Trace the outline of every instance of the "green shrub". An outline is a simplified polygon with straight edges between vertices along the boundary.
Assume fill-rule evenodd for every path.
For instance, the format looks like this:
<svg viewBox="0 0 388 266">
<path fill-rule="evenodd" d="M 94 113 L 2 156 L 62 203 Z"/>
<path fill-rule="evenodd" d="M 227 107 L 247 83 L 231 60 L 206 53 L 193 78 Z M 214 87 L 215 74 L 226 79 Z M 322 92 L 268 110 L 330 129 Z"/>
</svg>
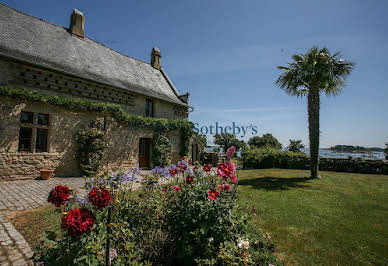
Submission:
<svg viewBox="0 0 388 266">
<path fill-rule="evenodd" d="M 102 128 L 102 126 L 97 123 L 93 123 L 93 124 L 77 133 L 76 138 L 79 147 L 78 148 L 77 156 L 79 161 L 80 168 L 83 174 L 87 176 L 93 175 L 97 173 L 100 167 L 105 154 L 105 150 L 107 146 L 107 143 L 105 133 Z"/>
<path fill-rule="evenodd" d="M 244 168 L 278 168 L 301 169 L 305 169 L 309 159 L 307 155 L 303 153 L 297 152 L 283 151 L 273 148 L 265 147 L 263 148 L 249 147 L 242 152 L 242 159 Z"/>
<path fill-rule="evenodd" d="M 169 140 L 167 136 L 163 134 L 159 133 L 155 133 L 153 137 L 152 142 L 152 161 L 154 166 L 160 166 L 162 167 L 167 165 L 170 164 L 170 159 L 171 145 Z"/>
</svg>

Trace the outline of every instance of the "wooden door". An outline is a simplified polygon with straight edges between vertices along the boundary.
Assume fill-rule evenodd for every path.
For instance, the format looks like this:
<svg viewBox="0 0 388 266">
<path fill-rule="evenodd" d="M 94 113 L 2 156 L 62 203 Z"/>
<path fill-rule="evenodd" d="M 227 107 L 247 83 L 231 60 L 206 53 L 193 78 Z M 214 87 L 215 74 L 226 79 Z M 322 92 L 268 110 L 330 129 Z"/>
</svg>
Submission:
<svg viewBox="0 0 388 266">
<path fill-rule="evenodd" d="M 140 138 L 139 143 L 139 167 L 142 168 L 150 167 L 150 163 L 151 145 L 151 139 L 149 138 Z"/>
</svg>

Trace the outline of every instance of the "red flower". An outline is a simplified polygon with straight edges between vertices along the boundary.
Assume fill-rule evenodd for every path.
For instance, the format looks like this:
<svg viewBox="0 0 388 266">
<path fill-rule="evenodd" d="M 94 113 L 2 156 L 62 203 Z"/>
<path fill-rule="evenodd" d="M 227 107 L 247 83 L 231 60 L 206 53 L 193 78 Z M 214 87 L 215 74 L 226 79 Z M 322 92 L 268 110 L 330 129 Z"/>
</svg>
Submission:
<svg viewBox="0 0 388 266">
<path fill-rule="evenodd" d="M 56 207 L 60 207 L 60 206 L 65 204 L 65 202 L 69 199 L 70 195 L 70 191 L 68 187 L 66 186 L 61 185 L 57 185 L 50 193 L 48 197 L 48 202 L 49 202 L 55 205 Z"/>
<path fill-rule="evenodd" d="M 181 191 L 181 188 L 178 186 L 174 186 L 173 189 L 177 191 Z"/>
<path fill-rule="evenodd" d="M 93 226 L 94 222 L 94 217 L 92 213 L 87 209 L 83 208 L 81 209 L 75 208 L 77 209 L 69 210 L 67 214 L 67 215 L 62 218 L 62 228 L 68 231 L 68 234 L 74 236 L 79 236 L 91 230 Z"/>
<path fill-rule="evenodd" d="M 186 184 L 190 184 L 189 185 L 193 183 L 194 181 L 194 176 L 189 175 L 189 176 L 186 177 Z"/>
<path fill-rule="evenodd" d="M 230 191 L 232 190 L 232 186 L 228 184 L 224 184 L 223 186 L 223 184 L 219 184 L 218 187 L 220 191 L 224 191 L 226 190 Z"/>
<path fill-rule="evenodd" d="M 212 167 L 210 164 L 206 164 L 205 166 L 204 164 L 203 170 L 206 172 L 210 172 Z"/>
<path fill-rule="evenodd" d="M 171 169 L 170 171 L 170 175 L 173 176 L 177 174 L 178 173 L 178 169 L 177 168 L 175 169 Z"/>
<path fill-rule="evenodd" d="M 179 168 L 180 172 L 180 173 L 184 173 L 186 171 L 187 167 L 188 166 L 182 166 Z"/>
<path fill-rule="evenodd" d="M 96 188 L 98 187 L 94 187 L 89 193 L 88 196 L 90 203 L 100 208 L 109 205 L 110 201 L 111 201 L 111 197 L 108 190 L 102 187 Z"/>
<path fill-rule="evenodd" d="M 208 197 L 212 200 L 216 200 L 219 196 L 219 192 L 218 192 L 214 189 L 210 189 L 208 192 Z"/>
</svg>

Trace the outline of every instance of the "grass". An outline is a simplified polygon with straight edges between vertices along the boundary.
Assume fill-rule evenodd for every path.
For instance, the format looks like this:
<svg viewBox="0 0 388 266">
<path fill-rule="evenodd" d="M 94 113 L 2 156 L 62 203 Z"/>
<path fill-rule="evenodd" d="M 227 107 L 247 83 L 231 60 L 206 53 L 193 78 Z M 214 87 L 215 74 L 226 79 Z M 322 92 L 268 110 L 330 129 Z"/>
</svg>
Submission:
<svg viewBox="0 0 388 266">
<path fill-rule="evenodd" d="M 47 230 L 54 231 L 59 231 L 60 229 L 61 219 L 62 215 L 55 207 L 49 206 L 44 206 L 35 209 L 22 211 L 14 211 L 7 214 L 7 217 L 14 226 L 25 238 L 32 248 L 36 247 L 42 240 L 42 233 Z"/>
<path fill-rule="evenodd" d="M 276 245 L 278 257 L 288 265 L 388 265 L 388 176 L 330 172 L 321 172 L 323 178 L 318 180 L 309 179 L 309 172 L 301 170 L 263 169 L 259 170 L 245 170 L 239 171 L 240 197 L 240 205 L 250 214 L 254 205 L 258 214 L 251 219 L 255 228 L 264 232 L 269 232 Z"/>
<path fill-rule="evenodd" d="M 239 170 L 239 183 L 240 205 L 245 212 L 252 214 L 253 205 L 256 210 L 256 216 L 252 216 L 252 223 L 256 230 L 260 230 L 264 234 L 268 232 L 275 243 L 277 256 L 288 265 L 388 265 L 388 176 L 330 172 L 321 172 L 323 178 L 318 180 L 309 179 L 309 172 L 301 170 L 263 169 L 259 170 Z M 60 220 L 61 214 L 52 207 L 42 207 L 34 210 L 13 212 L 8 216 L 11 221 L 33 247 L 37 245 L 41 239 L 41 235 L 44 230 L 60 230 Z"/>
</svg>

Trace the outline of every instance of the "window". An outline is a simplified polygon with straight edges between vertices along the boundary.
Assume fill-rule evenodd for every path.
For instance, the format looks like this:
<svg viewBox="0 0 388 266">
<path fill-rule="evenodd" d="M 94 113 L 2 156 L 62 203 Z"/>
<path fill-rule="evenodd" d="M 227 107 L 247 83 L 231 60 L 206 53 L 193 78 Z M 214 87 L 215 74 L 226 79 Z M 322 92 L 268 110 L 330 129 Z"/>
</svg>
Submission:
<svg viewBox="0 0 388 266">
<path fill-rule="evenodd" d="M 48 126 L 49 124 L 49 115 L 47 114 L 43 114 L 39 113 L 38 116 L 38 125 Z"/>
<path fill-rule="evenodd" d="M 33 124 L 34 113 L 32 112 L 28 112 L 22 111 L 21 114 L 21 123 L 26 124 Z"/>
<path fill-rule="evenodd" d="M 32 136 L 32 128 L 26 128 L 22 127 L 20 128 L 19 137 L 19 151 L 26 151 L 31 152 Z"/>
<path fill-rule="evenodd" d="M 47 147 L 48 133 L 48 129 L 45 129 L 37 128 L 36 141 L 36 147 L 35 151 L 38 152 L 47 152 Z"/>
<path fill-rule="evenodd" d="M 147 117 L 153 117 L 154 115 L 153 105 L 153 101 L 149 99 L 146 99 L 145 113 Z"/>
<path fill-rule="evenodd" d="M 22 111 L 20 121 L 21 121 L 21 125 L 19 133 L 19 151 L 34 152 L 48 152 L 48 139 L 49 115 L 47 114 L 39 113 L 35 116 L 33 112 Z M 33 151 L 33 147 L 35 148 Z"/>
</svg>

